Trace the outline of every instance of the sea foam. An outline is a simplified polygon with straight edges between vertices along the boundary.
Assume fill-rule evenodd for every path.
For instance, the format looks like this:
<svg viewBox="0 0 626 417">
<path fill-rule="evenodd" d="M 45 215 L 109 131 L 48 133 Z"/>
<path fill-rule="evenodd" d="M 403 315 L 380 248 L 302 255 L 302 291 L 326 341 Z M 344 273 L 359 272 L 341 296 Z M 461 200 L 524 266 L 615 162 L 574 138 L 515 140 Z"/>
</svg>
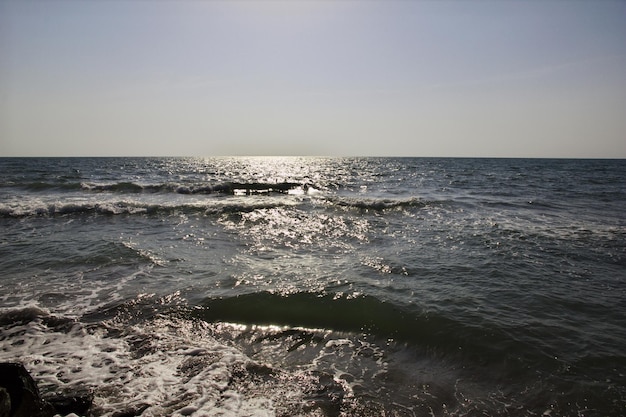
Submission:
<svg viewBox="0 0 626 417">
<path fill-rule="evenodd" d="M 215 340 L 201 323 L 160 317 L 137 326 L 117 326 L 112 322 L 89 325 L 51 315 L 45 310 L 32 307 L 4 311 L 1 316 L 4 325 L 0 331 L 0 361 L 21 361 L 34 377 L 44 397 L 53 393 L 89 389 L 95 394 L 91 411 L 93 415 L 110 416 L 120 412 L 135 412 L 143 409 L 143 415 L 156 416 L 211 415 L 234 416 L 273 416 L 277 407 L 284 411 L 290 410 L 296 413 L 303 403 L 303 390 L 296 384 L 284 384 L 288 380 L 296 380 L 295 376 L 253 361 L 238 349 Z"/>
</svg>

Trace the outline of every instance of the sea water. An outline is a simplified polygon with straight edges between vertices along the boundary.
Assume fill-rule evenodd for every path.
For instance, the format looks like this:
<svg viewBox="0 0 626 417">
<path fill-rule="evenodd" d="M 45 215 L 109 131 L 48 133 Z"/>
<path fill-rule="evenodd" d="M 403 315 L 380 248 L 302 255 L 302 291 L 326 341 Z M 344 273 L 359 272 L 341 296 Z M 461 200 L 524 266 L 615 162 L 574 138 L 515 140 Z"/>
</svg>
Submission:
<svg viewBox="0 0 626 417">
<path fill-rule="evenodd" d="M 43 394 L 89 389 L 95 396 L 91 414 L 109 416 L 124 412 L 152 416 L 518 416 L 626 416 L 626 160 L 379 158 L 237 158 L 0 158 L 0 361 L 21 361 L 34 376 Z"/>
</svg>

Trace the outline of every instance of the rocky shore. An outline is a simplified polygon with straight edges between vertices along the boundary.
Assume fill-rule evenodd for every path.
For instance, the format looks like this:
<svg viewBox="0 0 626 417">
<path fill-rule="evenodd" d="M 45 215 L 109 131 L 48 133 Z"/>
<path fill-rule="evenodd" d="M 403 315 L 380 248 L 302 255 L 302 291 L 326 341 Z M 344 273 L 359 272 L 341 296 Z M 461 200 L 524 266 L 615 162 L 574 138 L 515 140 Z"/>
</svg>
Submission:
<svg viewBox="0 0 626 417">
<path fill-rule="evenodd" d="M 0 417 L 51 417 L 56 415 L 69 416 L 83 416 L 87 414 L 92 403 L 93 395 L 90 391 L 41 396 L 35 380 L 21 363 L 0 363 Z"/>
</svg>

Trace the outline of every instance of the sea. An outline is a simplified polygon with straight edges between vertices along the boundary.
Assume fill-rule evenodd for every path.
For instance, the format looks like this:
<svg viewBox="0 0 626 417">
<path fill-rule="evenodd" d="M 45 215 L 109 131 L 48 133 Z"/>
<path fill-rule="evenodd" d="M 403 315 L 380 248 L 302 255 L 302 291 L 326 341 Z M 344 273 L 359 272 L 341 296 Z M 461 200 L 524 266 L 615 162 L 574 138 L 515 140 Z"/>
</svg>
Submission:
<svg viewBox="0 0 626 417">
<path fill-rule="evenodd" d="M 43 396 L 87 390 L 93 397 L 91 416 L 626 416 L 626 160 L 453 158 L 221 157 L 217 158 L 0 158 L 0 362 L 21 362 L 34 377 Z"/>
</svg>

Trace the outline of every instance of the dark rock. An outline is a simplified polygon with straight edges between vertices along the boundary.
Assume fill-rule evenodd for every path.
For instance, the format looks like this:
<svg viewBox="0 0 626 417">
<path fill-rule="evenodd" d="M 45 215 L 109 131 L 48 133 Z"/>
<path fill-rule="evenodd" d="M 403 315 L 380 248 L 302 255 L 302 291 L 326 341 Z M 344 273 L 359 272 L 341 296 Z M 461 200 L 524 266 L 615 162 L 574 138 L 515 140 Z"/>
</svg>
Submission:
<svg viewBox="0 0 626 417">
<path fill-rule="evenodd" d="M 51 316 L 42 317 L 42 323 L 47 326 L 50 330 L 65 333 L 69 333 L 74 327 L 77 323 L 75 319 L 70 319 L 70 318 Z"/>
<path fill-rule="evenodd" d="M 0 363 L 0 387 L 4 388 L 8 394 L 10 399 L 10 417 L 48 417 L 54 414 L 52 407 L 41 399 L 36 383 L 22 364 L 16 363 Z"/>
<path fill-rule="evenodd" d="M 72 413 L 79 415 L 86 415 L 92 404 L 93 400 L 93 392 L 88 392 L 80 393 L 76 392 L 68 395 L 59 395 L 52 397 L 46 397 L 45 400 L 54 410 L 56 414 L 65 415 Z"/>
<path fill-rule="evenodd" d="M 21 363 L 0 363 L 0 417 L 51 417 L 57 414 L 66 415 L 72 413 L 79 415 L 86 415 L 92 405 L 93 395 L 90 391 L 73 391 L 65 395 L 56 395 L 45 399 L 40 396 L 36 383 Z"/>
<path fill-rule="evenodd" d="M 10 397 L 8 392 L 5 388 L 1 387 L 0 388 L 0 417 L 10 417 L 11 407 L 11 402 Z"/>
</svg>

